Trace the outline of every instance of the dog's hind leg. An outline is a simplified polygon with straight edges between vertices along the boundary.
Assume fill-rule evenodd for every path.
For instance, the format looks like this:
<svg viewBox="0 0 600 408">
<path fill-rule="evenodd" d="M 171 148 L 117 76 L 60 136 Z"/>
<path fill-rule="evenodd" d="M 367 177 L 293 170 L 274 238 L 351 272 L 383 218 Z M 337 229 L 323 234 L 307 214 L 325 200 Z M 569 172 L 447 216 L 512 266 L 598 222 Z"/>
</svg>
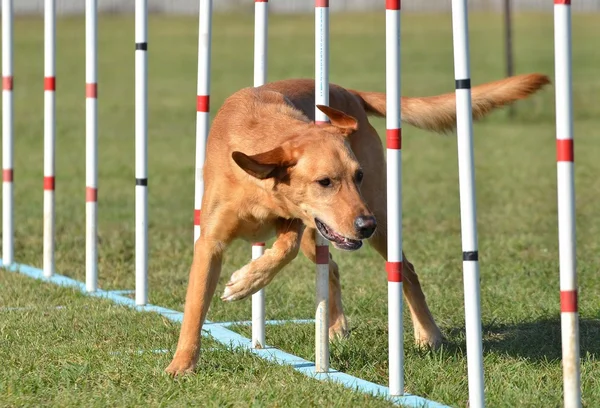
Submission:
<svg viewBox="0 0 600 408">
<path fill-rule="evenodd" d="M 341 297 L 341 293 L 340 278 L 338 266 L 330 254 L 329 257 L 329 336 L 330 340 L 337 338 L 347 337 L 348 333 L 348 327 L 347 320 L 344 314 Z M 316 257 L 315 238 L 316 230 L 313 228 L 307 228 L 304 232 L 301 245 L 301 250 L 311 261 L 316 263 Z"/>
<path fill-rule="evenodd" d="M 222 261 L 222 254 L 225 244 L 202 234 L 195 244 L 193 261 L 190 272 L 182 325 L 176 351 L 172 361 L 165 371 L 173 375 L 179 375 L 191 372 L 195 369 L 199 355 L 201 330 L 219 279 Z"/>
<path fill-rule="evenodd" d="M 414 269 L 413 264 L 409 262 L 403 252 L 403 263 L 402 267 L 403 283 L 403 292 L 410 310 L 413 324 L 415 341 L 418 346 L 429 346 L 436 349 L 442 343 L 442 335 L 433 318 L 428 306 L 417 275 Z M 387 259 L 387 246 L 386 217 L 379 213 L 375 213 L 379 226 L 375 234 L 370 240 L 371 245 L 377 250 L 384 259 Z"/>
<path fill-rule="evenodd" d="M 277 273 L 286 265 L 297 256 L 299 250 L 302 233 L 304 225 L 301 221 L 296 219 L 293 220 L 281 219 L 276 222 L 276 233 L 277 237 L 271 248 L 267 249 L 263 255 L 232 274 L 230 279 L 221 298 L 226 301 L 239 300 L 251 295 L 255 293 L 270 283 Z"/>
</svg>

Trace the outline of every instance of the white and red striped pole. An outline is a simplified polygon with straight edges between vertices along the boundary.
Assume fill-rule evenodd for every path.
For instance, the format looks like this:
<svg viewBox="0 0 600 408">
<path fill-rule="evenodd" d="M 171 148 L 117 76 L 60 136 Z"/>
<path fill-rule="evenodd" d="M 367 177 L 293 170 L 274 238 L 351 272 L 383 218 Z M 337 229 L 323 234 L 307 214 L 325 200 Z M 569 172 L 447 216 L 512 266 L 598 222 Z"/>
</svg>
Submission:
<svg viewBox="0 0 600 408">
<path fill-rule="evenodd" d="M 462 238 L 466 336 L 469 394 L 469 407 L 478 408 L 485 406 L 482 341 L 480 294 L 480 275 L 479 271 L 476 214 L 475 179 L 473 144 L 473 134 L 471 90 L 467 0 L 452 0 L 453 39 L 456 94 L 458 158 Z"/>
<path fill-rule="evenodd" d="M 135 267 L 136 282 L 135 287 L 135 299 L 137 305 L 146 305 L 148 298 L 148 151 L 147 118 L 148 104 L 147 85 L 148 81 L 147 70 L 147 27 L 148 13 L 147 0 L 136 0 L 135 7 L 135 176 L 136 180 L 135 193 L 135 227 L 136 243 L 135 256 L 136 260 Z"/>
<path fill-rule="evenodd" d="M 2 156 L 3 178 L 2 217 L 3 221 L 2 228 L 2 242 L 3 248 L 2 259 L 3 265 L 9 265 L 13 263 L 14 252 L 14 248 L 13 189 L 13 0 L 2 0 L 2 98 L 3 102 L 2 107 L 2 141 L 3 151 Z"/>
<path fill-rule="evenodd" d="M 403 263 L 402 246 L 402 196 L 401 125 L 400 30 L 400 18 L 401 0 L 386 0 L 386 104 L 387 108 L 386 119 L 387 167 L 387 196 L 388 232 L 386 269 L 388 281 L 389 369 L 389 391 L 391 396 L 399 396 L 404 394 L 404 381 L 403 364 L 404 360 L 403 331 L 402 268 Z"/>
<path fill-rule="evenodd" d="M 316 295 L 315 342 L 316 346 L 315 355 L 315 367 L 317 373 L 327 373 L 329 369 L 329 340 L 328 336 L 329 318 L 328 296 L 329 288 L 329 243 L 317 230 L 315 234 L 316 248 Z M 329 105 L 329 0 L 315 0 L 315 105 Z M 315 106 L 315 123 L 324 124 L 328 122 L 328 117 Z"/>
<path fill-rule="evenodd" d="M 97 206 L 98 156 L 97 147 L 98 143 L 97 102 L 97 0 L 86 0 L 86 120 L 86 287 L 88 291 L 95 291 L 97 287 L 98 276 L 97 269 Z"/>
<path fill-rule="evenodd" d="M 45 0 L 44 13 L 44 98 L 44 181 L 43 185 L 44 193 L 43 216 L 43 272 L 45 277 L 51 277 L 54 273 L 54 248 L 55 226 L 55 131 L 55 91 L 56 87 L 55 70 L 55 44 L 56 0 Z"/>
<path fill-rule="evenodd" d="M 199 239 L 200 233 L 201 207 L 204 189 L 203 171 L 204 163 L 206 156 L 206 144 L 209 132 L 210 90 L 211 43 L 212 21 L 212 0 L 200 0 L 199 11 L 198 65 L 197 88 L 197 93 L 196 140 L 195 185 L 194 237 L 194 243 Z"/>
<path fill-rule="evenodd" d="M 565 408 L 581 407 L 580 369 L 579 328 L 577 293 L 576 257 L 575 214 L 573 128 L 571 26 L 571 17 L 570 0 L 554 0 L 555 66 L 557 163 L 558 219 L 560 270 L 560 293 L 563 379 L 564 389 L 564 404 Z"/>
<path fill-rule="evenodd" d="M 254 44 L 254 87 L 265 85 L 267 76 L 267 54 L 268 44 L 267 40 L 268 30 L 268 0 L 255 0 L 255 21 Z M 261 289 L 252 296 L 252 345 L 255 349 L 265 347 L 265 290 Z M 256 259 L 263 255 L 265 247 L 265 242 L 260 242 L 252 244 L 252 259 Z"/>
</svg>

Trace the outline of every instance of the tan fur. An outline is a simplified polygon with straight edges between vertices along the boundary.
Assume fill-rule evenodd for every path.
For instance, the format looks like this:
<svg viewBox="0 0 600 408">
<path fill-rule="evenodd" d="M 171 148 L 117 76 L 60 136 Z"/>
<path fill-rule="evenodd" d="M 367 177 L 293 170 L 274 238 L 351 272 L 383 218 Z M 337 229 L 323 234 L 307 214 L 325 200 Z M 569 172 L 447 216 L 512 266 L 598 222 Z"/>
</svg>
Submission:
<svg viewBox="0 0 600 408">
<path fill-rule="evenodd" d="M 511 103 L 517 100 L 525 98 L 550 82 L 549 77 L 538 74 L 526 74 L 507 78 L 474 87 L 472 91 L 472 110 L 474 119 L 479 119 L 494 109 Z M 401 97 L 401 118 L 403 122 L 419 128 L 436 132 L 445 132 L 453 130 L 456 125 L 456 101 L 455 92 L 442 95 L 429 97 Z M 386 100 L 385 93 L 371 92 L 349 91 L 361 98 L 368 113 L 378 116 L 386 116 Z"/>
<path fill-rule="evenodd" d="M 175 375 L 193 371 L 197 363 L 200 347 L 200 332 L 220 276 L 223 251 L 233 239 L 240 238 L 253 242 L 266 240 L 275 234 L 276 241 L 263 255 L 232 274 L 222 298 L 228 301 L 242 299 L 264 287 L 301 251 L 315 263 L 315 237 L 318 219 L 327 226 L 325 232 L 346 249 L 356 249 L 362 239 L 367 239 L 383 258 L 387 258 L 386 176 L 384 150 L 378 134 L 368 121 L 367 114 L 385 115 L 385 94 L 350 90 L 331 84 L 329 107 L 320 107 L 332 122 L 321 127 L 314 123 L 314 81 L 298 79 L 275 82 L 256 88 L 242 89 L 226 100 L 214 119 L 208 141 L 204 173 L 205 190 L 202 203 L 201 236 L 196 242 L 186 298 L 183 322 L 175 356 L 166 371 Z M 525 97 L 549 82 L 545 76 L 533 74 L 510 78 L 473 88 L 473 116 L 478 118 L 495 108 Z M 456 116 L 454 94 L 423 98 L 402 98 L 402 120 L 424 129 L 441 132 L 453 129 Z M 413 265 L 404 257 L 404 295 L 410 310 L 417 344 L 435 347 L 441 343 L 442 336 L 429 310 Z M 349 331 L 342 306 L 339 268 L 330 254 L 330 337 L 345 337 Z M 360 228 L 358 220 L 377 220 L 377 230 Z"/>
</svg>

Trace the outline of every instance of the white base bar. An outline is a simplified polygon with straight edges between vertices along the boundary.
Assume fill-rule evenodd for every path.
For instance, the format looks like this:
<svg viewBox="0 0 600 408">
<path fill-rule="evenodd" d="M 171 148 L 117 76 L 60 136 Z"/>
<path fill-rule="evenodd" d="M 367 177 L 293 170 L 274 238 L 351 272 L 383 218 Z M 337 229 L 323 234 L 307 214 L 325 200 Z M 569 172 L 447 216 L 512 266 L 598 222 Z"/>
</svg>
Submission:
<svg viewBox="0 0 600 408">
<path fill-rule="evenodd" d="M 403 314 L 402 289 L 402 282 L 388 282 L 388 300 L 389 352 L 389 388 L 391 396 L 404 396 L 403 355 L 404 357 L 403 336 L 403 323 L 402 318 Z"/>
<path fill-rule="evenodd" d="M 147 274 L 148 266 L 148 236 L 147 232 L 148 208 L 148 191 L 146 186 L 136 186 L 135 190 L 136 194 L 136 214 L 135 218 L 136 232 L 136 246 L 135 259 L 136 263 L 135 268 L 136 273 L 135 292 L 136 305 L 145 305 L 148 301 L 148 278 Z"/>
<path fill-rule="evenodd" d="M 582 407 L 580 395 L 580 365 L 579 326 L 579 318 L 578 313 L 568 312 L 563 312 L 561 315 L 561 325 L 563 378 L 564 390 L 564 408 L 578 408 Z"/>
<path fill-rule="evenodd" d="M 316 372 L 325 373 L 329 372 L 329 359 L 330 355 L 329 348 L 329 300 L 328 296 L 329 292 L 329 264 L 316 264 L 317 273 L 316 280 L 316 305 L 315 328 L 315 362 Z M 316 246 L 328 245 L 328 242 L 317 233 Z"/>
<path fill-rule="evenodd" d="M 266 343 L 265 324 L 265 290 L 263 288 L 252 296 L 252 348 L 264 348 Z M 265 247 L 264 245 L 252 245 L 252 259 L 256 259 L 263 255 Z"/>
<path fill-rule="evenodd" d="M 11 265 L 14 261 L 14 252 L 13 243 L 14 235 L 13 212 L 13 182 L 3 182 L 3 223 L 2 238 L 3 246 L 2 261 L 5 266 Z"/>
<path fill-rule="evenodd" d="M 97 290 L 98 273 L 97 272 L 97 222 L 96 224 L 97 216 L 97 202 L 86 202 L 86 288 L 88 292 L 93 292 Z"/>
<path fill-rule="evenodd" d="M 51 277 L 54 273 L 54 232 L 55 228 L 54 209 L 54 190 L 44 190 L 44 197 L 43 228 L 43 269 L 45 277 Z"/>
</svg>

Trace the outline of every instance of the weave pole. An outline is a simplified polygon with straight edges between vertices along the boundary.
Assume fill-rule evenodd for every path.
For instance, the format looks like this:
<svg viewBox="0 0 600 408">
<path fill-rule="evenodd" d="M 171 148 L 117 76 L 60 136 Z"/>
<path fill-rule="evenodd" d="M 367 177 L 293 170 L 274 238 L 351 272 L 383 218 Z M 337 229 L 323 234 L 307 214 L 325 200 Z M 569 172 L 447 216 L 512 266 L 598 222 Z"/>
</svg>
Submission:
<svg viewBox="0 0 600 408">
<path fill-rule="evenodd" d="M 470 65 L 468 27 L 468 17 L 467 0 L 452 0 L 453 40 L 456 95 L 457 129 L 458 161 L 459 173 L 463 267 L 468 378 L 469 390 L 469 407 L 477 408 L 485 406 L 484 395 L 484 386 L 481 319 L 478 252 L 476 214 L 474 161 L 473 146 L 473 131 L 471 97 Z"/>
<path fill-rule="evenodd" d="M 212 0 L 200 0 L 199 9 L 199 30 L 198 53 L 197 99 L 196 104 L 197 115 L 196 116 L 196 146 L 195 179 L 195 200 L 194 223 L 194 244 L 200 236 L 201 205 L 204 190 L 203 171 L 204 162 L 206 157 L 206 145 L 209 129 L 210 91 L 211 40 L 212 24 Z"/>
<path fill-rule="evenodd" d="M 135 257 L 135 274 L 136 278 L 135 289 L 136 305 L 146 305 L 148 298 L 148 145 L 147 124 L 148 98 L 147 86 L 148 82 L 147 67 L 147 33 L 148 15 L 147 0 L 136 0 L 135 5 L 135 179 L 135 240 L 136 244 Z"/>
<path fill-rule="evenodd" d="M 50 277 L 54 274 L 55 204 L 55 93 L 56 86 L 55 69 L 55 46 L 56 0 L 45 0 L 44 11 L 44 173 L 43 188 L 44 192 L 43 215 L 43 269 L 45 277 Z"/>
<path fill-rule="evenodd" d="M 315 234 L 316 250 L 316 295 L 315 342 L 316 346 L 315 355 L 315 367 L 317 373 L 325 373 L 329 371 L 329 340 L 328 336 L 329 320 L 329 301 L 328 297 L 329 287 L 329 247 L 328 242 L 317 230 Z M 315 105 L 329 105 L 329 0 L 315 0 Z M 315 123 L 324 124 L 328 122 L 328 117 L 315 106 Z"/>
<path fill-rule="evenodd" d="M 389 388 L 391 396 L 400 396 L 404 394 L 404 380 L 403 367 L 404 357 L 403 334 L 402 267 L 403 256 L 402 251 L 402 183 L 401 142 L 401 105 L 400 50 L 400 18 L 401 0 L 386 0 L 386 104 L 387 108 L 386 121 L 387 169 L 387 203 L 388 225 L 387 257 L 386 268 L 388 280 L 389 370 Z"/>
<path fill-rule="evenodd" d="M 268 21 L 268 0 L 255 0 L 254 64 L 254 87 L 265 85 L 267 79 Z M 265 289 L 261 289 L 252 296 L 252 347 L 257 348 L 261 348 L 265 346 Z M 256 259 L 263 255 L 265 248 L 265 242 L 259 242 L 252 245 L 252 259 Z"/>
<path fill-rule="evenodd" d="M 98 273 L 97 268 L 97 210 L 98 154 L 97 149 L 98 145 L 97 100 L 97 0 L 86 0 L 85 16 L 86 20 L 86 289 L 91 292 L 97 290 Z"/>
<path fill-rule="evenodd" d="M 571 30 L 571 17 L 570 0 L 554 0 L 554 17 L 556 114 L 557 162 L 558 226 L 559 240 L 561 325 L 564 402 L 565 408 L 581 407 L 579 327 L 577 292 L 575 214 L 573 127 Z"/>
<path fill-rule="evenodd" d="M 2 259 L 3 265 L 9 265 L 13 263 L 14 251 L 14 230 L 13 207 L 14 198 L 13 195 L 13 0 L 2 0 L 2 98 L 3 102 L 2 109 L 2 142 L 3 150 L 2 157 L 3 179 L 2 216 L 3 220 L 2 229 L 2 242 L 3 248 Z"/>
</svg>

